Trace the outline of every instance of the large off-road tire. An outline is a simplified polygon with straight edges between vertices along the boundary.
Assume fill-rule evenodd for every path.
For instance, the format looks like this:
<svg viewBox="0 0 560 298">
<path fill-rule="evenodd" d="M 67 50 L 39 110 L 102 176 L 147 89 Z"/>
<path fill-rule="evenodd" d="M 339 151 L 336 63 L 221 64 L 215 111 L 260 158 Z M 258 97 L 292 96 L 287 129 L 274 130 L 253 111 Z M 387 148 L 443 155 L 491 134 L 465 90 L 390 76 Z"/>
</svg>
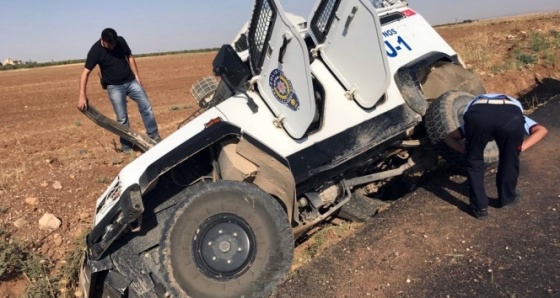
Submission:
<svg viewBox="0 0 560 298">
<path fill-rule="evenodd" d="M 160 248 L 161 261 L 165 269 L 165 277 L 171 286 L 175 297 L 265 297 L 283 280 L 290 268 L 293 256 L 294 241 L 288 218 L 280 204 L 271 196 L 252 184 L 234 181 L 220 181 L 213 183 L 199 184 L 191 187 L 179 194 L 181 202 L 176 206 L 176 212 L 165 222 Z"/>
<path fill-rule="evenodd" d="M 389 205 L 388 203 L 378 199 L 372 198 L 367 197 L 357 193 L 353 193 L 349 201 L 341 207 L 337 215 L 339 217 L 350 221 L 361 222 L 365 222 L 381 210 Z"/>
<path fill-rule="evenodd" d="M 468 102 L 474 98 L 472 94 L 462 91 L 456 90 L 452 90 L 443 94 L 437 99 L 431 102 L 425 116 L 425 123 L 426 131 L 431 142 L 437 146 L 439 154 L 448 162 L 452 164 L 464 164 L 465 157 L 450 148 L 443 142 L 446 135 L 463 124 L 463 113 Z M 495 141 L 489 142 L 484 151 L 484 161 L 487 166 L 495 164 L 498 160 L 499 156 L 499 152 Z"/>
</svg>

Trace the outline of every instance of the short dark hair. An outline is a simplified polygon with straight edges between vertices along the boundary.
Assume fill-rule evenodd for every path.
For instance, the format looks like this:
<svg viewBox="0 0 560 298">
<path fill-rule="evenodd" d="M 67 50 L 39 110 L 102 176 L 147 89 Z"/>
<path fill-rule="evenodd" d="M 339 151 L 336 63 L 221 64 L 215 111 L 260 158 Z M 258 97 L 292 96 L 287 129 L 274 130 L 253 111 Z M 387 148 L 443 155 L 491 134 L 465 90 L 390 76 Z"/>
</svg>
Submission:
<svg viewBox="0 0 560 298">
<path fill-rule="evenodd" d="M 117 41 L 117 34 L 115 30 L 111 28 L 107 28 L 102 31 L 101 36 L 102 40 L 110 44 L 115 44 Z"/>
</svg>

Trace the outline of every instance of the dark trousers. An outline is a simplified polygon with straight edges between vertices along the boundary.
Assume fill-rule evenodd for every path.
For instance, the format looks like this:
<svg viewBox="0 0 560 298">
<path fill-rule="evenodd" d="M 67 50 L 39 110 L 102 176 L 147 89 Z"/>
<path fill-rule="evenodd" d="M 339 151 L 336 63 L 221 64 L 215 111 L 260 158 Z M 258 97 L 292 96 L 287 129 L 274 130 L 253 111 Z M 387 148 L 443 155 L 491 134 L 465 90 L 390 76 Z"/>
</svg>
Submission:
<svg viewBox="0 0 560 298">
<path fill-rule="evenodd" d="M 524 136 L 524 118 L 522 112 L 517 106 L 502 104 L 477 104 L 471 106 L 464 115 L 464 127 L 467 144 L 467 168 L 470 204 L 472 208 L 479 210 L 488 208 L 488 200 L 484 186 L 484 177 L 485 167 L 483 153 L 488 142 L 495 140 L 499 149 L 499 162 L 496 183 L 499 199 L 502 205 L 506 205 L 515 199 L 515 193 L 519 172 L 519 155 Z"/>
</svg>

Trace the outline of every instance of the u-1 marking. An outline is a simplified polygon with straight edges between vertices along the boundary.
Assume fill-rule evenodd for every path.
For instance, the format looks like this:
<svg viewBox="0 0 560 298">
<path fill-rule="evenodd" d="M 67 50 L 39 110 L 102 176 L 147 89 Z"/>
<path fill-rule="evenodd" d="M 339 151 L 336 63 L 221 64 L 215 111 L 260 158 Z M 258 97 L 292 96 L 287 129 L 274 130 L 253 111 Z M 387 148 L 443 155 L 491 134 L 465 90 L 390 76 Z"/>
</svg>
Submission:
<svg viewBox="0 0 560 298">
<path fill-rule="evenodd" d="M 393 46 L 390 42 L 386 40 L 385 42 L 386 48 L 388 50 L 386 50 L 388 57 L 393 58 L 397 56 L 399 51 L 404 49 L 405 47 L 408 51 L 412 51 L 412 49 L 405 41 L 401 36 L 398 36 L 397 41 L 398 46 Z"/>
</svg>

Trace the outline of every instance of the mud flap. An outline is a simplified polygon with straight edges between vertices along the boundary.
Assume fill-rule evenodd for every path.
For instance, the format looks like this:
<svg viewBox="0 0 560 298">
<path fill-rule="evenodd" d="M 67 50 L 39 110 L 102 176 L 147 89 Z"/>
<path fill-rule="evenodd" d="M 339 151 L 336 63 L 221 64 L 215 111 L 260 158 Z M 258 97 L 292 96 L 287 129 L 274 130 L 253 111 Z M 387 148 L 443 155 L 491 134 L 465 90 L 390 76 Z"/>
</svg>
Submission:
<svg viewBox="0 0 560 298">
<path fill-rule="evenodd" d="M 146 135 L 138 132 L 115 121 L 107 117 L 101 113 L 94 107 L 89 103 L 86 110 L 79 110 L 96 124 L 101 127 L 129 141 L 139 148 L 140 150 L 144 152 L 156 145 L 155 141 L 151 139 Z"/>
</svg>

